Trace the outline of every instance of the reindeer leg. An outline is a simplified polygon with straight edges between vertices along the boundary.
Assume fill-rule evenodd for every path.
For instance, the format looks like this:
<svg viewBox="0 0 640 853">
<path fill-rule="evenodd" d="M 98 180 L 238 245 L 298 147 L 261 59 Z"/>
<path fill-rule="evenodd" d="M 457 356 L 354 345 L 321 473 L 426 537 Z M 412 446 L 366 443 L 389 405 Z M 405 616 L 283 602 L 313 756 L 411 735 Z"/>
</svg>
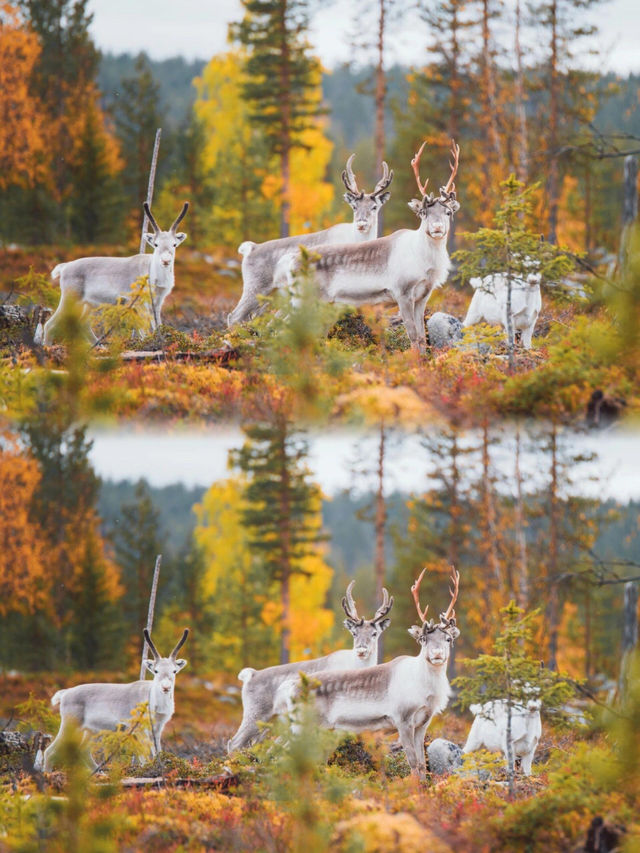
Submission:
<svg viewBox="0 0 640 853">
<path fill-rule="evenodd" d="M 398 305 L 404 326 L 412 346 L 419 349 L 418 331 L 416 327 L 414 307 L 412 300 L 404 296 L 398 300 Z"/>
<path fill-rule="evenodd" d="M 418 338 L 418 347 L 421 353 L 426 353 L 426 333 L 424 316 L 427 302 L 430 295 L 430 291 L 427 296 L 422 299 L 415 302 L 414 307 L 414 317 Z"/>
<path fill-rule="evenodd" d="M 415 736 L 414 727 L 410 723 L 402 722 L 397 726 L 400 741 L 404 749 L 407 760 L 412 772 L 420 778 L 425 778 L 420 773 L 419 761 L 415 748 Z"/>
<path fill-rule="evenodd" d="M 416 727 L 414 734 L 414 747 L 417 759 L 418 774 L 420 778 L 426 778 L 426 762 L 424 742 L 426 733 L 430 720 L 430 718 L 426 723 L 420 726 Z"/>
</svg>

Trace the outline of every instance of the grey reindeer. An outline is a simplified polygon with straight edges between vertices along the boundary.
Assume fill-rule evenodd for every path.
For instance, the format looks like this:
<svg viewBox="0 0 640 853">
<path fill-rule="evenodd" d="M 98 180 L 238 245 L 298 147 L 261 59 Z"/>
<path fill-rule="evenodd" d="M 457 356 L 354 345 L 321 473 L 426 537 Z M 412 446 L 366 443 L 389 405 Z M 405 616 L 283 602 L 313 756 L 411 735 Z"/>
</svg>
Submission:
<svg viewBox="0 0 640 853">
<path fill-rule="evenodd" d="M 383 588 L 383 601 L 370 621 L 359 616 L 352 595 L 352 590 L 355 582 L 351 581 L 342 600 L 342 606 L 347 617 L 343 623 L 353 637 L 353 648 L 340 650 L 319 658 L 270 667 L 259 671 L 252 668 L 242 669 L 238 676 L 242 683 L 243 718 L 239 728 L 228 744 L 229 754 L 243 748 L 260 739 L 262 733 L 259 723 L 267 722 L 274 714 L 274 701 L 277 690 L 283 683 L 301 671 L 308 674 L 329 670 L 353 669 L 357 671 L 377 664 L 378 640 L 391 621 L 386 618 L 393 605 L 393 599 Z"/>
<path fill-rule="evenodd" d="M 150 753 L 153 758 L 160 750 L 162 733 L 175 711 L 174 690 L 176 674 L 187 664 L 186 660 L 177 658 L 177 653 L 186 641 L 190 630 L 185 629 L 180 640 L 168 657 L 162 657 L 156 649 L 146 628 L 143 635 L 154 658 L 144 660 L 146 668 L 153 674 L 153 681 L 141 680 L 129 683 L 88 683 L 57 691 L 51 699 L 52 706 L 60 706 L 61 723 L 58 734 L 44 752 L 43 769 L 48 772 L 61 741 L 72 725 L 84 730 L 84 741 L 89 734 L 107 730 L 115 731 L 119 725 L 129 723 L 132 710 L 142 703 L 148 703 L 150 724 L 149 731 Z M 88 758 L 94 769 L 96 765 L 89 753 Z"/>
<path fill-rule="evenodd" d="M 261 244 L 245 240 L 237 250 L 243 257 L 242 266 L 243 292 L 240 300 L 228 317 L 228 327 L 243 322 L 260 312 L 261 307 L 259 298 L 269 295 L 274 289 L 274 275 L 277 263 L 282 256 L 302 245 L 308 248 L 329 244 L 362 243 L 377 237 L 379 211 L 391 195 L 387 190 L 393 178 L 393 171 L 383 162 L 383 174 L 371 194 L 359 189 L 352 168 L 355 154 L 351 154 L 342 173 L 342 179 L 346 189 L 344 198 L 353 210 L 353 222 L 337 224 L 327 229 L 302 235 L 268 241 Z"/>
<path fill-rule="evenodd" d="M 35 342 L 50 345 L 54 330 L 70 299 L 77 299 L 84 304 L 83 317 L 93 307 L 105 304 L 116 304 L 120 298 L 129 296 L 131 285 L 142 276 L 148 275 L 150 288 L 149 320 L 152 331 L 161 323 L 162 305 L 175 285 L 174 266 L 176 248 L 188 237 L 185 232 L 177 232 L 177 227 L 187 213 L 189 203 L 185 202 L 181 212 L 169 229 L 165 232 L 158 226 L 146 201 L 143 206 L 153 232 L 144 234 L 144 239 L 154 249 L 152 254 L 138 254 L 123 258 L 101 256 L 80 258 L 70 262 L 58 264 L 51 272 L 52 279 L 60 282 L 61 299 L 56 310 L 45 324 L 42 333 L 37 333 Z M 88 325 L 87 329 L 91 339 L 95 341 L 95 336 Z"/>
<path fill-rule="evenodd" d="M 434 716 L 446 708 L 451 692 L 446 670 L 452 644 L 460 633 L 455 623 L 454 605 L 458 596 L 459 574 L 452 566 L 451 600 L 447 611 L 441 614 L 438 621 L 426 619 L 428 606 L 422 611 L 419 601 L 419 588 L 425 569 L 410 589 L 423 625 L 410 627 L 409 632 L 421 648 L 415 657 L 405 655 L 363 671 L 320 672 L 314 675 L 313 700 L 319 723 L 328 728 L 359 732 L 367 730 L 396 729 L 411 769 L 421 780 L 426 778 L 424 743 L 426 730 Z M 276 713 L 289 713 L 296 721 L 296 704 L 300 689 L 300 678 L 286 680 L 279 689 L 274 703 Z"/>
</svg>

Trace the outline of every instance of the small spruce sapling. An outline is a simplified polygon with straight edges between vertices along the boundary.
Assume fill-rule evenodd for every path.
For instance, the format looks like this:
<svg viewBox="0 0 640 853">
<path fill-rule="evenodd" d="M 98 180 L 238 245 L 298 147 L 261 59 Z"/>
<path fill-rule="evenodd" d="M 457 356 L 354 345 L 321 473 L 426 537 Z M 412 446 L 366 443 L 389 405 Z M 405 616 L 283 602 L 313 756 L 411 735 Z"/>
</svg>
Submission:
<svg viewBox="0 0 640 853">
<path fill-rule="evenodd" d="M 541 240 L 539 232 L 531 230 L 529 224 L 533 219 L 533 210 L 538 184 L 527 187 L 512 174 L 500 184 L 503 200 L 495 215 L 493 228 L 482 228 L 475 232 L 461 235 L 475 245 L 473 249 L 456 251 L 452 258 L 459 266 L 460 277 L 464 283 L 474 276 L 482 277 L 499 273 L 507 276 L 507 335 L 510 370 L 514 368 L 515 334 L 512 311 L 512 293 L 515 280 L 526 279 L 532 272 L 540 274 L 541 284 L 549 284 L 557 281 L 568 274 L 573 267 L 573 262 L 560 248 Z"/>
<path fill-rule="evenodd" d="M 533 624 L 539 612 L 535 610 L 527 614 L 512 601 L 501 612 L 503 627 L 495 642 L 495 655 L 484 654 L 474 659 L 464 659 L 460 662 L 473 675 L 457 677 L 452 684 L 458 692 L 458 704 L 465 708 L 474 703 L 485 703 L 496 700 L 506 700 L 507 714 L 507 764 L 510 796 L 514 794 L 515 764 L 511 734 L 513 711 L 515 706 L 526 706 L 532 698 L 540 701 L 542 711 L 548 714 L 556 711 L 574 695 L 574 688 L 564 677 L 544 667 L 538 659 L 527 652 L 532 646 Z"/>
</svg>

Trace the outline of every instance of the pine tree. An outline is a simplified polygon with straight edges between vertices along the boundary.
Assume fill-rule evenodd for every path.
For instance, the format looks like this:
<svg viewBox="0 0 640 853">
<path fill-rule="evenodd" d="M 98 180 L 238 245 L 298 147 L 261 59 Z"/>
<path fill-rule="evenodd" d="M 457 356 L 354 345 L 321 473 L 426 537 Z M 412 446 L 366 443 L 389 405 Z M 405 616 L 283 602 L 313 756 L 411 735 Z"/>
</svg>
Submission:
<svg viewBox="0 0 640 853">
<path fill-rule="evenodd" d="M 319 497 L 318 487 L 309 482 L 309 472 L 305 465 L 308 449 L 306 441 L 292 429 L 291 423 L 280 413 L 276 413 L 271 422 L 254 424 L 243 429 L 248 439 L 240 450 L 232 453 L 232 462 L 249 478 L 244 494 L 243 522 L 251 533 L 251 544 L 261 556 L 268 576 L 279 583 L 282 609 L 281 663 L 289 662 L 291 625 L 290 592 L 292 575 L 304 571 L 303 558 L 313 552 L 314 547 L 323 537 L 314 519 L 318 510 L 314 503 Z"/>
<path fill-rule="evenodd" d="M 301 135 L 304 130 L 313 126 L 313 121 L 322 111 L 315 84 L 319 69 L 319 61 L 310 56 L 306 36 L 309 24 L 308 0 L 242 0 L 245 13 L 243 20 L 231 29 L 235 39 L 247 48 L 248 54 L 245 66 L 246 78 L 243 87 L 245 97 L 252 106 L 252 120 L 263 128 L 270 151 L 279 156 L 282 187 L 281 236 L 289 236 L 291 198 L 290 175 L 291 150 L 304 145 Z"/>
</svg>

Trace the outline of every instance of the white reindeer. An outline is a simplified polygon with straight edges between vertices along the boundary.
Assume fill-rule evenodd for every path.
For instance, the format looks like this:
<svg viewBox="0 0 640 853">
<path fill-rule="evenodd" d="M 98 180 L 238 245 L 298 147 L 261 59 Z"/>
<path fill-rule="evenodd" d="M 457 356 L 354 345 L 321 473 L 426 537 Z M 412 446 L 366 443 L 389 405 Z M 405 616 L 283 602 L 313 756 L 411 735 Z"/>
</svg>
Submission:
<svg viewBox="0 0 640 853">
<path fill-rule="evenodd" d="M 176 674 L 188 663 L 183 659 L 176 659 L 177 653 L 187 639 L 189 631 L 185 629 L 181 639 L 168 657 L 161 657 L 152 642 L 149 633 L 145 628 L 144 635 L 154 659 L 144 661 L 146 667 L 153 675 L 153 681 L 141 680 L 126 684 L 98 683 L 83 684 L 57 691 L 51 701 L 53 706 L 60 706 L 61 723 L 58 734 L 44 752 L 44 771 L 50 770 L 52 758 L 70 726 L 75 726 L 85 731 L 85 740 L 89 732 L 114 731 L 118 726 L 129 722 L 131 713 L 141 703 L 148 703 L 150 723 L 149 739 L 151 757 L 161 750 L 161 739 L 163 730 L 175 712 L 174 691 Z M 89 754 L 90 763 L 95 767 L 95 763 Z"/>
<path fill-rule="evenodd" d="M 491 325 L 502 325 L 507 334 L 508 310 L 508 277 L 506 273 L 498 273 L 487 276 L 471 278 L 469 282 L 475 291 L 462 326 L 467 327 L 480 322 L 485 322 Z M 526 349 L 530 349 L 534 330 L 542 305 L 540 286 L 541 275 L 532 271 L 526 278 L 511 276 L 511 313 L 514 333 L 520 330 L 522 344 Z"/>
<path fill-rule="evenodd" d="M 228 327 L 246 320 L 260 311 L 259 296 L 266 296 L 275 289 L 274 276 L 277 263 L 282 256 L 301 245 L 310 248 L 320 245 L 366 242 L 377 237 L 379 211 L 391 195 L 386 191 L 393 178 L 393 171 L 389 171 L 387 163 L 383 162 L 383 174 L 371 194 L 359 190 L 351 165 L 356 154 L 351 154 L 341 176 L 346 188 L 344 199 L 353 208 L 354 218 L 352 223 L 341 223 L 324 230 L 303 235 L 273 240 L 260 244 L 250 241 L 244 241 L 237 250 L 242 256 L 243 293 L 240 300 L 228 317 Z"/>
<path fill-rule="evenodd" d="M 469 753 L 482 748 L 495 752 L 502 752 L 506 760 L 508 742 L 507 723 L 508 709 L 507 700 L 496 700 L 481 704 L 470 705 L 470 711 L 476 715 L 462 753 Z M 512 703 L 511 712 L 511 741 L 514 760 L 519 758 L 524 775 L 530 775 L 534 755 L 541 736 L 542 729 L 540 712 L 541 702 L 537 699 L 531 699 L 525 704 Z"/>
<path fill-rule="evenodd" d="M 362 669 L 377 664 L 378 640 L 391 621 L 386 617 L 393 605 L 393 597 L 389 598 L 387 590 L 383 588 L 383 601 L 371 620 L 366 620 L 358 615 L 351 591 L 356 581 L 351 581 L 342 602 L 346 617 L 344 624 L 353 636 L 354 644 L 352 649 L 340 650 L 316 659 L 270 667 L 259 671 L 252 668 L 242 669 L 238 676 L 242 683 L 243 718 L 239 729 L 227 745 L 229 753 L 245 747 L 259 739 L 261 734 L 259 723 L 268 721 L 274 714 L 274 704 L 276 693 L 281 684 L 301 671 L 309 674 L 327 670 Z"/>
<path fill-rule="evenodd" d="M 422 200 L 414 199 L 408 204 L 421 221 L 417 230 L 399 230 L 388 236 L 359 245 L 323 246 L 314 248 L 310 263 L 321 298 L 326 301 L 357 305 L 369 303 L 384 303 L 397 304 L 411 344 L 421 352 L 426 352 L 426 336 L 424 322 L 425 307 L 432 292 L 446 282 L 451 267 L 446 245 L 451 219 L 460 206 L 456 199 L 454 179 L 458 168 L 459 148 L 452 139 L 453 159 L 449 181 L 437 197 L 426 193 L 428 180 L 422 185 L 419 175 L 419 162 L 425 142 L 411 162 Z M 303 262 L 299 251 L 284 256 L 277 266 L 275 281 L 278 287 L 291 286 Z"/>
<path fill-rule="evenodd" d="M 366 730 L 396 729 L 412 772 L 422 779 L 426 778 L 426 764 L 424 742 L 426 730 L 434 715 L 445 709 L 451 696 L 446 671 L 451 645 L 460 633 L 455 624 L 454 605 L 458 594 L 459 574 L 452 568 L 451 602 L 446 612 L 440 615 L 439 621 L 426 621 L 427 608 L 422 612 L 419 602 L 419 586 L 425 570 L 412 586 L 412 593 L 423 626 L 412 626 L 408 631 L 421 646 L 417 657 L 402 656 L 385 663 L 360 671 L 319 672 L 313 679 L 319 685 L 312 687 L 313 701 L 321 726 L 358 732 Z M 281 713 L 287 711 L 295 715 L 296 698 L 300 688 L 299 680 L 291 680 L 282 685 L 276 699 L 276 712 Z"/>
<path fill-rule="evenodd" d="M 153 254 L 139 254 L 128 257 L 88 257 L 57 265 L 52 271 L 51 276 L 54 281 L 59 279 L 61 295 L 57 309 L 45 324 L 42 338 L 45 345 L 50 343 L 53 330 L 64 311 L 67 301 L 75 298 L 84 304 L 84 315 L 92 305 L 116 304 L 120 298 L 129 296 L 131 285 L 144 274 L 149 276 L 150 297 L 149 303 L 150 326 L 152 330 L 162 323 L 161 314 L 163 303 L 175 285 L 174 264 L 176 247 L 186 239 L 186 233 L 175 231 L 187 212 L 189 205 L 186 201 L 181 212 L 168 231 L 162 231 L 157 224 L 146 201 L 143 208 L 155 233 L 145 233 L 144 238 L 153 249 Z M 95 341 L 94 333 L 88 327 L 89 336 Z"/>
</svg>

